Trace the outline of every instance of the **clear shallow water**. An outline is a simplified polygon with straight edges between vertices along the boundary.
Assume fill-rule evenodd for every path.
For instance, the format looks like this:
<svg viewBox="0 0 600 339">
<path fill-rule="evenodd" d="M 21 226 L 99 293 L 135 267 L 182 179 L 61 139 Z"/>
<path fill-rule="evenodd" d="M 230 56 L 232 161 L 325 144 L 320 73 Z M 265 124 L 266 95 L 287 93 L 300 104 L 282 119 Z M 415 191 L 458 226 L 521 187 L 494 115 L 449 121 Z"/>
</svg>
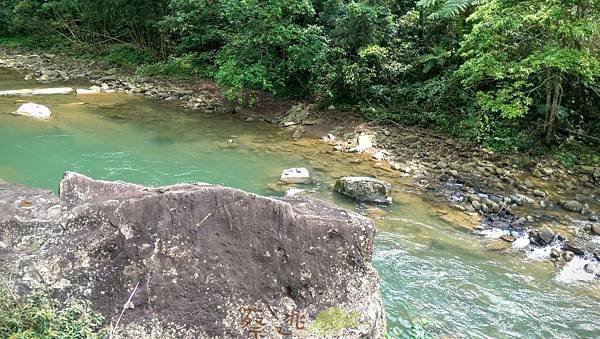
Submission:
<svg viewBox="0 0 600 339">
<path fill-rule="evenodd" d="M 468 221 L 449 215 L 443 220 L 439 212 L 444 206 L 415 195 L 396 174 L 373 168 L 371 160 L 353 164 L 354 155 L 324 155 L 328 147 L 314 140 L 291 141 L 284 131 L 264 124 L 241 122 L 229 116 L 219 118 L 181 112 L 170 106 L 127 95 L 104 95 L 22 98 L 49 106 L 55 114 L 47 123 L 3 113 L 17 110 L 20 98 L 0 98 L 0 178 L 7 181 L 55 189 L 65 170 L 77 171 L 100 179 L 121 180 L 153 185 L 203 181 L 231 186 L 262 194 L 279 195 L 288 187 L 276 183 L 281 170 L 288 167 L 306 166 L 319 183 L 306 187 L 315 191 L 314 195 L 353 208 L 357 206 L 330 193 L 335 178 L 344 175 L 376 174 L 394 182 L 397 190 L 395 201 L 376 221 L 379 227 L 374 263 L 382 278 L 381 286 L 390 326 L 405 326 L 409 321 L 419 318 L 429 319 L 432 333 L 456 337 L 493 338 L 525 337 L 591 338 L 600 337 L 600 286 L 597 282 L 566 285 L 554 281 L 555 271 L 550 263 L 524 260 L 523 252 L 497 251 L 496 243 L 473 234 L 461 226 Z M 35 86 L 32 82 L 19 81 L 16 73 L 0 70 L 0 89 L 15 89 Z"/>
</svg>

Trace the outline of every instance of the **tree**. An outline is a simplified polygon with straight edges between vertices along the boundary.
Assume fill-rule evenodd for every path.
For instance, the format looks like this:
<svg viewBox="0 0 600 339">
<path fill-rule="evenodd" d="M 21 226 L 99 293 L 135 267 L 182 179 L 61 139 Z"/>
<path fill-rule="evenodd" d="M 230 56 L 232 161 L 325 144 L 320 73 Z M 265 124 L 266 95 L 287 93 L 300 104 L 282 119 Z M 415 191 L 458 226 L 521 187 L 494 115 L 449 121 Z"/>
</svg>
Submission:
<svg viewBox="0 0 600 339">
<path fill-rule="evenodd" d="M 600 74 L 599 47 L 598 43 L 600 12 L 600 2 L 596 0 L 492 0 L 478 7 L 468 20 L 474 23 L 473 28 L 461 44 L 461 53 L 466 60 L 456 73 L 466 87 L 477 89 L 477 101 L 481 109 L 487 112 L 500 113 L 503 118 L 517 118 L 532 112 L 535 105 L 542 105 L 546 113 L 544 121 L 545 141 L 548 145 L 553 142 L 559 115 L 568 111 L 561 106 L 565 103 L 565 82 L 569 82 L 569 88 L 582 87 L 590 89 L 598 95 L 598 78 Z"/>
</svg>

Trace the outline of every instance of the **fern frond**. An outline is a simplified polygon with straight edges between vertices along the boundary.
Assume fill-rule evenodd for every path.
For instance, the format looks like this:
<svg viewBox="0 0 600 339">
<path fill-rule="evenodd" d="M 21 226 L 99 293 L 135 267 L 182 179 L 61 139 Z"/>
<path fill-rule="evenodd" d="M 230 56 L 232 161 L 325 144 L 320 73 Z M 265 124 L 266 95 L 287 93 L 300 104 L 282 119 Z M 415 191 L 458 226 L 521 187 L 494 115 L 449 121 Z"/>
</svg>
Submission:
<svg viewBox="0 0 600 339">
<path fill-rule="evenodd" d="M 416 6 L 434 11 L 428 16 L 429 19 L 434 20 L 446 18 L 453 18 L 466 12 L 469 7 L 478 5 L 484 2 L 486 0 L 419 0 Z"/>
</svg>

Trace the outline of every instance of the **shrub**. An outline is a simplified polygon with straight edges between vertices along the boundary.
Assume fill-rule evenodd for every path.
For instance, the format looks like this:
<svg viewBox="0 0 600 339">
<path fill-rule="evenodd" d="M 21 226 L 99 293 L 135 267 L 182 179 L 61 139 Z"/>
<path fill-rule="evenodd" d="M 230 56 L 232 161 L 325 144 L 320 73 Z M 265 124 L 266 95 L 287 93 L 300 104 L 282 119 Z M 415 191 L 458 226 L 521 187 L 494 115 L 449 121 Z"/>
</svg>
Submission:
<svg viewBox="0 0 600 339">
<path fill-rule="evenodd" d="M 70 339 L 91 338 L 99 338 L 106 337 L 107 333 L 102 329 L 104 318 L 91 310 L 89 302 L 74 300 L 64 305 L 42 293 L 34 293 L 22 298 L 16 296 L 4 287 L 0 287 L 0 337 L 4 338 L 25 339 L 58 338 Z"/>
</svg>

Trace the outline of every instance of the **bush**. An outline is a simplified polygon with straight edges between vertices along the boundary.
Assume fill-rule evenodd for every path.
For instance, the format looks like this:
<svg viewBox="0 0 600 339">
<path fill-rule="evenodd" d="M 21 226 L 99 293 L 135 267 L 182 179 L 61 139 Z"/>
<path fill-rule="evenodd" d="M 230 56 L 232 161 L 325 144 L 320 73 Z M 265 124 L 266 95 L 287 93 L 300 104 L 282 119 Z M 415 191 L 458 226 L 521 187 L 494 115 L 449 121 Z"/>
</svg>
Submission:
<svg viewBox="0 0 600 339">
<path fill-rule="evenodd" d="M 111 46 L 109 50 L 102 56 L 103 59 L 111 63 L 116 65 L 133 67 L 145 64 L 156 62 L 156 58 L 150 52 L 142 50 L 131 45 L 123 44 Z"/>
<path fill-rule="evenodd" d="M 62 307 L 56 300 L 52 299 L 41 293 L 34 293 L 22 298 L 17 297 L 4 287 L 0 287 L 0 338 L 26 339 L 59 338 L 65 339 L 96 338 L 102 338 L 107 336 L 106 331 L 102 329 L 104 318 L 91 310 L 89 302 L 73 301 Z"/>
</svg>

